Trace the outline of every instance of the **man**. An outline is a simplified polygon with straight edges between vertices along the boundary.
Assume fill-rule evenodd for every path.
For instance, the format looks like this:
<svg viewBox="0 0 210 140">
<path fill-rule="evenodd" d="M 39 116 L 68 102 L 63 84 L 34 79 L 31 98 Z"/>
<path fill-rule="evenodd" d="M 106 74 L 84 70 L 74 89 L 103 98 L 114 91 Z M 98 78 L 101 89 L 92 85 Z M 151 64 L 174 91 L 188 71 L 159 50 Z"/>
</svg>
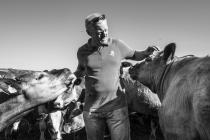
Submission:
<svg viewBox="0 0 210 140">
<path fill-rule="evenodd" d="M 70 76 L 70 79 L 75 79 L 75 75 L 77 78 L 85 76 L 85 84 L 86 88 L 85 101 L 84 112 L 83 112 L 88 140 L 103 140 L 105 126 L 108 126 L 111 137 L 112 140 L 130 140 L 130 127 L 129 123 L 127 106 L 124 92 L 119 83 L 119 79 L 121 60 L 124 59 L 128 59 L 140 61 L 152 54 L 155 50 L 159 50 L 155 47 L 149 47 L 144 51 L 135 51 L 127 46 L 125 43 L 117 39 L 113 39 L 108 37 L 108 29 L 107 20 L 104 14 L 97 13 L 93 13 L 88 16 L 85 20 L 85 25 L 87 33 L 91 38 L 88 41 L 88 42 L 78 49 L 77 55 L 78 59 L 78 65 L 77 69 L 74 74 Z"/>
</svg>

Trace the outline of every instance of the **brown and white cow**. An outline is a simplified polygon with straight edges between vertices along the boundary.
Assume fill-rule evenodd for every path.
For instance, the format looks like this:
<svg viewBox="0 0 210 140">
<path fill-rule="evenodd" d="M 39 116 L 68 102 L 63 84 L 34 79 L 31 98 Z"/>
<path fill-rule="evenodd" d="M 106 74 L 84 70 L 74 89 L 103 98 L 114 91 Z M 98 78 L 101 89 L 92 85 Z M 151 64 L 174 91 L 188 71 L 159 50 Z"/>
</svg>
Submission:
<svg viewBox="0 0 210 140">
<path fill-rule="evenodd" d="M 164 50 L 158 53 L 154 58 L 148 59 L 132 67 L 129 71 L 132 78 L 136 79 L 147 86 L 153 91 L 157 93 L 162 103 L 162 106 L 159 111 L 159 116 L 161 128 L 163 132 L 164 136 L 166 140 L 210 140 L 210 57 L 197 57 L 193 56 L 183 57 L 174 57 L 176 47 L 175 43 L 171 43 L 166 46 Z"/>
<path fill-rule="evenodd" d="M 58 75 L 53 74 L 39 71 L 27 71 L 26 73 L 16 76 L 15 79 L 8 79 L 4 77 L 1 78 L 0 81 L 6 84 L 12 86 L 12 87 L 17 89 L 17 93 L 11 94 L 5 97 L 5 93 L 1 92 L 0 95 L 3 99 L 1 97 L 0 107 L 0 131 L 2 131 L 5 127 L 9 125 L 29 112 L 35 107 L 42 104 L 55 99 L 65 91 L 67 90 L 66 82 L 66 78 L 64 77 L 68 77 L 69 73 L 65 72 L 64 72 L 58 76 Z"/>
</svg>

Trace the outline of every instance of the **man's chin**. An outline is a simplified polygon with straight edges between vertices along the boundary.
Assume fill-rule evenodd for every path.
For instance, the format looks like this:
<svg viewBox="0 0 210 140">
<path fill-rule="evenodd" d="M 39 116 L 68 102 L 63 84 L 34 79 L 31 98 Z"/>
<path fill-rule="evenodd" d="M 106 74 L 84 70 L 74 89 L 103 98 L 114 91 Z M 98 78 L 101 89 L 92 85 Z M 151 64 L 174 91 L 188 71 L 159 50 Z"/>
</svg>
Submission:
<svg viewBox="0 0 210 140">
<path fill-rule="evenodd" d="M 100 43 L 102 45 L 108 45 L 108 40 L 101 40 Z"/>
</svg>

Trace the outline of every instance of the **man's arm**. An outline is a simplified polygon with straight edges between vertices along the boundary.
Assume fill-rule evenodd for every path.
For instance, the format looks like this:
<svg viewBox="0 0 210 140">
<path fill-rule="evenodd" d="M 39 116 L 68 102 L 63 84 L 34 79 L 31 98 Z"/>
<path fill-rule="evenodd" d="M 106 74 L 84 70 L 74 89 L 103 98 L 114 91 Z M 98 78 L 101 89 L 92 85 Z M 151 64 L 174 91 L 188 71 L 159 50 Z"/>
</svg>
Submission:
<svg viewBox="0 0 210 140">
<path fill-rule="evenodd" d="M 82 47 L 78 49 L 77 53 L 78 65 L 76 71 L 74 73 L 78 79 L 79 78 L 80 78 L 84 76 L 85 74 L 85 69 L 84 58 L 83 53 L 81 53 L 83 49 L 82 48 Z"/>
<path fill-rule="evenodd" d="M 136 51 L 138 50 L 134 51 L 134 53 L 132 57 L 128 58 L 129 59 L 137 61 L 140 61 L 149 56 L 145 51 Z"/>
<path fill-rule="evenodd" d="M 130 60 L 140 61 L 144 59 L 152 54 L 153 54 L 154 51 L 158 51 L 159 49 L 157 47 L 153 46 L 149 46 L 146 50 L 142 51 L 134 50 L 132 49 L 126 44 L 122 41 L 120 40 L 118 40 L 118 44 L 121 52 L 122 57 L 126 59 L 132 59 Z"/>
<path fill-rule="evenodd" d="M 153 54 L 154 51 L 159 51 L 159 49 L 155 46 L 149 46 L 146 50 L 142 51 L 135 51 L 133 55 L 130 59 L 137 61 L 140 61 L 144 59 L 152 54 Z"/>
<path fill-rule="evenodd" d="M 76 71 L 70 75 L 69 74 L 68 81 L 66 82 L 73 83 L 77 80 L 76 79 L 83 77 L 85 74 L 85 68 L 84 63 L 82 57 L 80 53 L 80 48 L 77 53 L 78 65 Z"/>
</svg>

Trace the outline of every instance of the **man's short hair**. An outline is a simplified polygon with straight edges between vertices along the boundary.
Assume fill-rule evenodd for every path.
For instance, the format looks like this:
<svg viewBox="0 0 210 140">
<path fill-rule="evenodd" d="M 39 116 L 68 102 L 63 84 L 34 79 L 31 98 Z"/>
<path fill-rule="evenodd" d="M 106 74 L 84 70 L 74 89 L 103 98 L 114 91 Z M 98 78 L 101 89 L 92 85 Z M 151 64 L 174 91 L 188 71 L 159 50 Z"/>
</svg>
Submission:
<svg viewBox="0 0 210 140">
<path fill-rule="evenodd" d="M 89 15 L 88 15 L 85 20 L 85 25 L 86 29 L 88 29 L 90 25 L 94 25 L 95 24 L 101 20 L 105 20 L 106 18 L 105 14 L 97 13 L 93 13 Z"/>
</svg>

